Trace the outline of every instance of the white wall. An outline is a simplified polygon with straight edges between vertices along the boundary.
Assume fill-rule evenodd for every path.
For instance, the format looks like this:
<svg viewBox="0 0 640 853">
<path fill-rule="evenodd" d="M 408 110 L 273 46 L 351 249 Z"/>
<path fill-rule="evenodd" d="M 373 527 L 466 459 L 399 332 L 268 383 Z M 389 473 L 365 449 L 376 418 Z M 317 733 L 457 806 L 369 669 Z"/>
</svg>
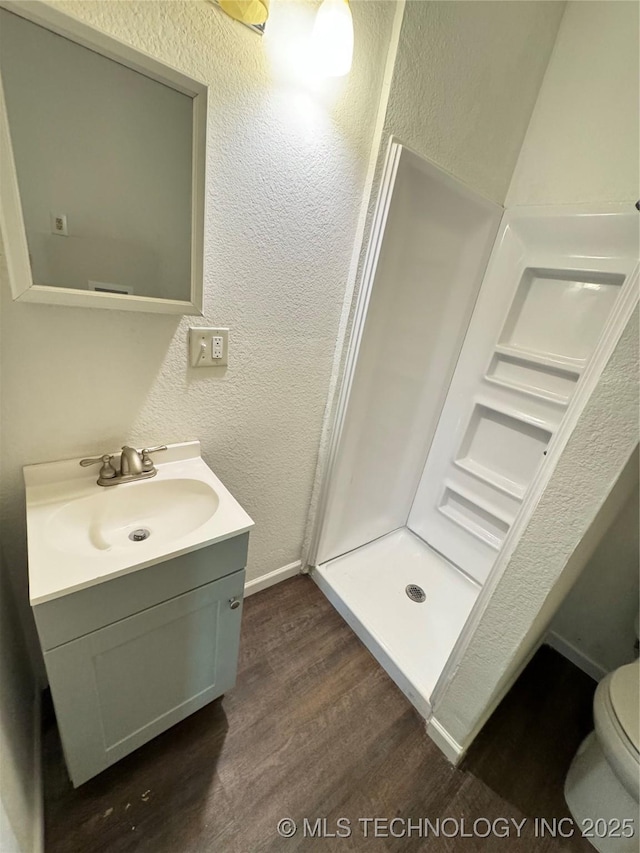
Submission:
<svg viewBox="0 0 640 853">
<path fill-rule="evenodd" d="M 186 366 L 189 319 L 11 303 L 7 280 L 2 280 L 3 459 L 2 508 L 7 536 L 6 548 L 24 597 L 26 580 L 22 464 L 96 453 L 128 443 L 138 446 L 200 438 L 204 457 L 256 521 L 250 544 L 248 578 L 255 578 L 299 560 L 338 325 L 395 5 L 387 2 L 353 2 L 356 37 L 354 64 L 350 78 L 318 92 L 290 66 L 293 30 L 311 28 L 314 6 L 307 2 L 273 2 L 268 34 L 263 40 L 207 2 L 68 2 L 56 6 L 210 84 L 205 271 L 205 317 L 197 322 L 231 328 L 228 371 L 194 370 Z"/>
<path fill-rule="evenodd" d="M 507 205 L 623 201 L 637 201 L 639 192 L 638 123 L 639 78 L 638 73 L 639 5 L 627 0 L 595 0 L 584 2 L 568 2 L 558 38 L 507 196 Z"/>
<path fill-rule="evenodd" d="M 635 625 L 638 615 L 640 590 L 638 568 L 640 564 L 639 536 L 638 458 L 635 453 L 630 462 L 632 473 L 629 494 L 608 529 L 554 617 L 550 627 L 550 643 L 598 680 L 605 674 L 634 659 Z"/>
<path fill-rule="evenodd" d="M 634 316 L 627 327 L 571 437 L 546 490 L 465 651 L 462 660 L 434 710 L 435 720 L 462 746 L 466 748 L 544 634 L 551 619 L 597 542 L 587 533 L 600 511 L 607 512 L 606 500 L 638 442 L 638 323 Z M 625 36 L 630 28 L 637 33 L 635 4 L 611 2 L 571 2 L 565 14 L 508 199 L 509 204 L 561 202 L 569 204 L 587 200 L 622 201 L 638 198 L 635 174 L 638 146 L 637 130 L 626 147 L 623 163 L 595 148 L 587 163 L 576 157 L 576 134 L 557 134 L 558 112 L 564 113 L 564 126 L 581 126 L 584 119 L 584 97 L 576 97 L 576 77 L 591 94 L 590 108 L 606 125 L 612 100 L 618 103 L 619 91 L 625 92 L 625 109 L 637 110 L 631 96 L 637 83 L 630 80 L 638 65 L 638 42 Z M 608 73 L 607 69 L 620 62 L 621 78 Z M 590 85 L 598 68 L 603 69 L 597 88 Z M 600 533 L 607 525 L 597 524 Z"/>
<path fill-rule="evenodd" d="M 34 280 L 38 284 L 87 289 L 89 280 L 133 287 L 134 294 L 188 300 L 190 295 L 192 98 L 6 11 L 0 9 L 0 51 L 3 83 Z M 67 215 L 68 237 L 51 235 L 50 212 Z"/>
<path fill-rule="evenodd" d="M 564 2 L 502 2 L 498 0 L 458 0 L 454 2 L 421 2 L 407 2 L 394 75 L 385 122 L 385 131 L 494 201 L 503 204 L 565 7 Z"/>
</svg>

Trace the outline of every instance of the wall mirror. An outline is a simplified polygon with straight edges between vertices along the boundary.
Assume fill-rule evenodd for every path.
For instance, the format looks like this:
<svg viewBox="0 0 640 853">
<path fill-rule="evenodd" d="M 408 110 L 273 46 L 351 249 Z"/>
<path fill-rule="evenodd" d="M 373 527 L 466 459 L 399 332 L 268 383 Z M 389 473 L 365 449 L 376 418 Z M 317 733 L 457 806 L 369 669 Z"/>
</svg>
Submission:
<svg viewBox="0 0 640 853">
<path fill-rule="evenodd" d="M 0 215 L 13 299 L 62 305 L 181 314 L 201 314 L 207 87 L 158 61 L 39 2 L 2 2 L 0 8 Z"/>
</svg>

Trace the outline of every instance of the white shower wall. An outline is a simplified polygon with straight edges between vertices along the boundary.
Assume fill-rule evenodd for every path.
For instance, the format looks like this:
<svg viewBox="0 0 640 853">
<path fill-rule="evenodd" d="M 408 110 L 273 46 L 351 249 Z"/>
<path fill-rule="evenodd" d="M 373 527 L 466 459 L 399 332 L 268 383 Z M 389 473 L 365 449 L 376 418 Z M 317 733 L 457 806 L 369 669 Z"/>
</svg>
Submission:
<svg viewBox="0 0 640 853">
<path fill-rule="evenodd" d="M 405 525 L 457 359 L 503 210 L 393 140 L 388 151 L 387 169 L 367 261 L 366 275 L 371 294 L 367 304 L 361 303 L 360 319 L 362 331 L 359 348 L 352 351 L 350 358 L 355 367 L 349 386 L 348 416 L 344 419 L 326 497 L 326 511 L 314 565 L 328 561 Z"/>
<path fill-rule="evenodd" d="M 473 309 L 503 210 L 392 139 L 369 250 L 343 394 L 342 414 L 334 438 L 335 453 L 326 491 L 314 580 L 422 715 L 429 716 L 431 694 L 478 595 L 479 586 L 405 527 Z M 426 590 L 426 600 L 418 604 L 404 593 L 411 584 Z"/>
<path fill-rule="evenodd" d="M 591 359 L 623 293 L 628 293 L 632 274 L 637 263 L 636 216 L 625 205 L 608 207 L 604 212 L 548 207 L 507 210 L 471 321 L 408 523 L 412 531 L 481 584 L 486 580 L 516 519 L 525 511 L 530 487 L 544 466 L 559 431 L 570 416 L 573 396 L 590 369 Z"/>
<path fill-rule="evenodd" d="M 536 646 L 567 589 L 573 557 L 638 442 L 638 317 L 630 320 L 556 468 L 552 478 L 504 572 L 449 682 L 434 709 L 438 724 L 465 749 Z M 623 202 L 638 199 L 638 5 L 630 2 L 576 2 L 569 2 L 507 198 L 507 206 Z"/>
<path fill-rule="evenodd" d="M 623 326 L 637 296 L 637 240 L 635 216 L 623 204 L 602 209 L 528 208 L 505 212 L 498 236 L 493 240 L 501 210 L 398 143 L 391 144 L 368 255 L 334 441 L 333 465 L 330 471 L 313 578 L 423 716 L 429 717 L 434 694 L 495 560 L 510 553 L 606 360 L 606 350 Z M 416 585 L 425 592 L 420 603 L 411 600 L 410 587 Z"/>
</svg>

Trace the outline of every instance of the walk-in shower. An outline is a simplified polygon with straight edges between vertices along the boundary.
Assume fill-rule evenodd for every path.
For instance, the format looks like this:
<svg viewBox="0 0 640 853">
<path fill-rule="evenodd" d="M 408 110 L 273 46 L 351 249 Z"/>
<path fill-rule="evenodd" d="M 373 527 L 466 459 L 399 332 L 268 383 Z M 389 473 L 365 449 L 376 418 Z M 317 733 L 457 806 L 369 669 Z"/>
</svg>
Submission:
<svg viewBox="0 0 640 853">
<path fill-rule="evenodd" d="M 481 607 L 523 528 L 637 298 L 637 213 L 618 204 L 603 210 L 568 208 L 517 208 L 505 211 L 392 139 L 389 149 L 364 269 L 326 471 L 311 563 L 315 581 L 423 715 L 429 717 L 433 691 L 446 669 L 474 606 Z"/>
</svg>

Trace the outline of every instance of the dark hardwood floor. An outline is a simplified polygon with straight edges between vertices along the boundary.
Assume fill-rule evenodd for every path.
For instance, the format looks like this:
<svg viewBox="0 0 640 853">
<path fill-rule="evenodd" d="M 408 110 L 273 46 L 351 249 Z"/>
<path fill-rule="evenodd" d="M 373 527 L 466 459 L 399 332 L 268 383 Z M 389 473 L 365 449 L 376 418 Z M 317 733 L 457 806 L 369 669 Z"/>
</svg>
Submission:
<svg viewBox="0 0 640 853">
<path fill-rule="evenodd" d="M 74 791 L 67 777 L 54 719 L 44 727 L 46 853 L 147 853 L 292 853 L 299 850 L 337 851 L 484 851 L 533 853 L 560 850 L 593 851 L 583 838 L 536 837 L 534 819 L 567 817 L 562 791 L 564 776 L 577 745 L 591 727 L 591 701 L 595 683 L 550 649 L 540 651 L 483 730 L 460 770 L 452 768 L 426 735 L 423 721 L 310 580 L 300 576 L 258 594 L 245 601 L 239 675 L 235 689 Z M 527 821 L 519 839 L 512 823 L 509 837 L 460 837 L 480 818 Z M 351 837 L 304 837 L 304 819 L 326 818 L 326 831 L 336 833 L 338 817 L 351 820 Z M 286 816 L 298 822 L 298 832 L 290 839 L 279 837 L 275 826 Z M 403 819 L 385 828 L 400 837 L 382 837 L 386 824 L 362 824 L 359 818 Z M 441 837 L 426 836 L 421 819 L 429 818 L 433 826 L 447 817 L 455 820 L 440 824 Z M 487 831 L 482 820 L 477 826 L 479 835 Z"/>
</svg>

